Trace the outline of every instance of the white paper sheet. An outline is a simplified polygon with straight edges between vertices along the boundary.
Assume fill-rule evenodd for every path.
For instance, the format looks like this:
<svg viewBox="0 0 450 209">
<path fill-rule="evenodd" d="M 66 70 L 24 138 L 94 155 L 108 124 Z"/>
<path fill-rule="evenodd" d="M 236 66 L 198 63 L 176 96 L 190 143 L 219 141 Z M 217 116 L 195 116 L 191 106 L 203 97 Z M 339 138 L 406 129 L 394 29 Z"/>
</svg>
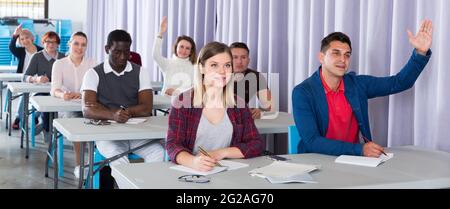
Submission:
<svg viewBox="0 0 450 209">
<path fill-rule="evenodd" d="M 237 162 L 232 161 L 228 160 L 222 160 L 218 162 L 224 167 L 215 166 L 211 171 L 205 172 L 199 171 L 182 165 L 178 165 L 170 167 L 172 169 L 190 173 L 200 175 L 209 175 L 221 172 L 228 170 L 234 170 L 249 166 L 248 164 Z"/>
<path fill-rule="evenodd" d="M 392 153 L 385 153 L 388 155 L 386 156 L 382 154 L 379 158 L 369 157 L 360 156 L 342 155 L 335 159 L 336 164 L 337 163 L 347 164 L 363 166 L 372 167 L 376 167 L 380 164 L 392 158 L 393 158 L 394 154 Z"/>
</svg>

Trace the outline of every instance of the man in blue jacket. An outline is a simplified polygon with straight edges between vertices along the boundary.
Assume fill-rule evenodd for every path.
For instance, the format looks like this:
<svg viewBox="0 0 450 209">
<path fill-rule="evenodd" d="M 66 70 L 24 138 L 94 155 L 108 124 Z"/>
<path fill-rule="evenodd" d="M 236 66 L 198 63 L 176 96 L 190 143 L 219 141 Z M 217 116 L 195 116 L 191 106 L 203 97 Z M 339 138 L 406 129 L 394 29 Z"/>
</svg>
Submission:
<svg viewBox="0 0 450 209">
<path fill-rule="evenodd" d="M 408 30 L 408 35 L 411 45 L 415 48 L 409 60 L 398 74 L 388 77 L 376 77 L 365 75 L 357 75 L 353 72 L 347 73 L 349 66 L 352 51 L 351 42 L 348 36 L 340 32 L 331 33 L 322 40 L 319 58 L 321 65 L 313 75 L 294 88 L 292 95 L 294 119 L 301 138 L 298 148 L 300 154 L 309 152 L 333 155 L 359 155 L 377 157 L 383 152 L 383 148 L 372 141 L 370 130 L 368 114 L 368 99 L 394 94 L 403 91 L 412 87 L 431 56 L 432 32 L 432 21 L 424 20 L 415 36 Z M 364 140 L 360 144 L 360 137 Z"/>
</svg>

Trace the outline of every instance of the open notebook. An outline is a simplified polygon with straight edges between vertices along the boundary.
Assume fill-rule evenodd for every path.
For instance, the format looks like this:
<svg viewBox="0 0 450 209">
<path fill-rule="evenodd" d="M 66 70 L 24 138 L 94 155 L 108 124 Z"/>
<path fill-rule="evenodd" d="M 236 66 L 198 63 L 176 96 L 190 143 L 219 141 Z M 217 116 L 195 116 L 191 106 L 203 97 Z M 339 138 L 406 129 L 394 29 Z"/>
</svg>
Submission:
<svg viewBox="0 0 450 209">
<path fill-rule="evenodd" d="M 170 167 L 172 169 L 176 170 L 190 173 L 200 175 L 209 175 L 217 173 L 228 170 L 234 170 L 242 168 L 249 166 L 248 164 L 238 162 L 227 160 L 222 160 L 218 162 L 222 165 L 224 165 L 222 167 L 216 166 L 210 171 L 206 172 L 199 171 L 182 165 L 178 165 Z"/>
<path fill-rule="evenodd" d="M 394 154 L 392 153 L 385 153 L 388 155 L 386 156 L 382 154 L 379 158 L 370 157 L 358 156 L 342 155 L 337 158 L 336 158 L 335 162 L 338 163 L 355 165 L 372 167 L 376 167 L 380 164 L 392 158 L 393 158 Z"/>
<path fill-rule="evenodd" d="M 309 173 L 320 168 L 320 166 L 318 165 L 301 164 L 297 163 L 292 163 L 281 161 L 274 161 L 272 164 L 259 168 L 254 169 L 248 172 L 251 176 L 255 176 L 267 179 L 270 182 L 275 184 L 282 183 L 292 183 L 296 182 L 301 183 L 316 183 L 312 177 Z"/>
</svg>

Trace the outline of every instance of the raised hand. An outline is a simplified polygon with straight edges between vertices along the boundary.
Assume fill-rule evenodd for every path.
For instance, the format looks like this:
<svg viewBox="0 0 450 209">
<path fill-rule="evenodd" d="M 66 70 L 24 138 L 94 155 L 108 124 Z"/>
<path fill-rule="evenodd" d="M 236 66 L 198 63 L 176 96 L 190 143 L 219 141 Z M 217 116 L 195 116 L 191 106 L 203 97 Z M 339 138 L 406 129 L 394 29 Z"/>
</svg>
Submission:
<svg viewBox="0 0 450 209">
<path fill-rule="evenodd" d="M 20 24 L 15 30 L 13 34 L 13 36 L 19 36 L 22 31 L 22 24 Z"/>
<path fill-rule="evenodd" d="M 432 44 L 432 32 L 433 30 L 432 25 L 432 21 L 427 19 L 426 19 L 424 20 L 423 20 L 419 29 L 416 35 L 414 37 L 414 34 L 409 30 L 407 31 L 409 40 L 413 47 L 416 48 L 417 52 L 425 56 L 427 52 L 430 48 Z"/>
<path fill-rule="evenodd" d="M 164 16 L 160 26 L 160 33 L 161 37 L 165 32 L 166 34 L 167 28 L 167 18 L 165 15 L 165 18 Z"/>
</svg>

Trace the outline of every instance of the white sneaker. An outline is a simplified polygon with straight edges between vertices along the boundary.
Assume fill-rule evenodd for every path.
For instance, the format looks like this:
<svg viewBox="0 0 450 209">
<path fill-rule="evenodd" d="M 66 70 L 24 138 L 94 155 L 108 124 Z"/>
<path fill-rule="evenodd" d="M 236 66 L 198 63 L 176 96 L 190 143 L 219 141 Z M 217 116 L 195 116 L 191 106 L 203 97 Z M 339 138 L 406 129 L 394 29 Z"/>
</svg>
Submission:
<svg viewBox="0 0 450 209">
<path fill-rule="evenodd" d="M 76 166 L 74 169 L 74 175 L 78 180 L 79 178 L 80 166 Z M 84 179 L 87 177 L 89 169 L 90 168 L 86 167 L 84 169 Z"/>
</svg>

